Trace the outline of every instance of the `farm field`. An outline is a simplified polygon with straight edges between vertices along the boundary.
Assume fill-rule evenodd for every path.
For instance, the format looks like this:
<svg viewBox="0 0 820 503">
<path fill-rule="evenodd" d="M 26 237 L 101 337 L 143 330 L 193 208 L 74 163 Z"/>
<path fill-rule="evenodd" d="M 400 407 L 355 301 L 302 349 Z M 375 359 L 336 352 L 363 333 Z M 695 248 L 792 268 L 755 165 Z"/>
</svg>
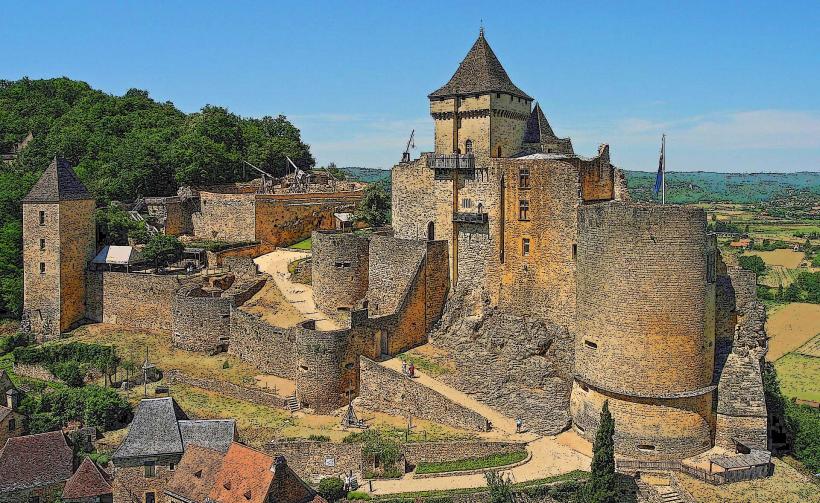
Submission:
<svg viewBox="0 0 820 503">
<path fill-rule="evenodd" d="M 779 249 L 771 251 L 749 251 L 747 254 L 760 256 L 763 259 L 767 266 L 779 266 L 791 269 L 794 269 L 799 267 L 805 256 L 804 252 L 797 252 L 787 249 Z"/>
<path fill-rule="evenodd" d="M 820 304 L 792 303 L 784 306 L 771 314 L 767 323 L 767 331 L 770 338 L 769 343 L 769 348 L 766 358 L 770 361 L 775 361 L 788 353 L 797 349 L 820 333 Z"/>
<path fill-rule="evenodd" d="M 788 397 L 811 401 L 820 402 L 820 358 L 801 354 L 797 352 L 792 352 L 780 358 L 774 363 L 780 383 L 782 392 Z"/>
</svg>

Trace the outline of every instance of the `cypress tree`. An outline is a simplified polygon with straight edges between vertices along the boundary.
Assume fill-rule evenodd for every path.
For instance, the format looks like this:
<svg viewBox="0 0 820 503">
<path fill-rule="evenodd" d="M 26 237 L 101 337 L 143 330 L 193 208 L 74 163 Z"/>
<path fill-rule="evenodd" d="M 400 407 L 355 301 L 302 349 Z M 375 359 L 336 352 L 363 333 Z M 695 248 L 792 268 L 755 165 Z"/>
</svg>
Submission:
<svg viewBox="0 0 820 503">
<path fill-rule="evenodd" d="M 593 457 L 590 477 L 580 492 L 580 501 L 587 503 L 617 503 L 614 451 L 614 428 L 615 424 L 608 407 L 608 401 L 605 401 L 601 412 L 600 421 L 593 447 Z"/>
</svg>

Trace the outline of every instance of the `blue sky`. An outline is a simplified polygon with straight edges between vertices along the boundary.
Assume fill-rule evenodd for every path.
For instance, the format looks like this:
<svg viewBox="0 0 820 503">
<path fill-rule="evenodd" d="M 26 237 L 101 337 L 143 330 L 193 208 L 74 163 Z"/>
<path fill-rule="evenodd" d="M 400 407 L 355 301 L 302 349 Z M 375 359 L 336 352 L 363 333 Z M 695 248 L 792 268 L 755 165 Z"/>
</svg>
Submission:
<svg viewBox="0 0 820 503">
<path fill-rule="evenodd" d="M 0 29 L 0 78 L 69 76 L 116 95 L 135 87 L 148 90 L 154 99 L 171 101 L 187 113 L 207 104 L 220 105 L 245 116 L 286 114 L 301 130 L 319 162 L 387 168 L 399 160 L 410 130 L 416 128 L 418 150 L 431 150 L 432 126 L 426 95 L 447 81 L 474 41 L 482 18 L 488 40 L 515 83 L 540 102 L 558 135 L 570 135 L 579 154 L 594 154 L 599 143 L 610 143 L 615 164 L 628 169 L 655 170 L 660 133 L 667 132 L 668 169 L 727 171 L 820 171 L 820 1 L 555 2 L 250 2 L 19 2 L 0 0 L 4 14 Z"/>
</svg>

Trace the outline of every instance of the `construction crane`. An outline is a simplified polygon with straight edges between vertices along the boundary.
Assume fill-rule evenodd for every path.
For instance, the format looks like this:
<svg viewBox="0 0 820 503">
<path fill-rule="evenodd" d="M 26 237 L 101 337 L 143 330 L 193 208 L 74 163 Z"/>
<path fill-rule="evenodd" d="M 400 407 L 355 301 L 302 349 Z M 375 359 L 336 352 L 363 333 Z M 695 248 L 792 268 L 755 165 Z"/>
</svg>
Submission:
<svg viewBox="0 0 820 503">
<path fill-rule="evenodd" d="M 401 162 L 406 163 L 410 163 L 410 150 L 415 148 L 414 139 L 414 134 L 415 130 L 413 129 L 411 133 L 410 137 L 407 143 L 405 151 L 403 153 Z"/>
</svg>

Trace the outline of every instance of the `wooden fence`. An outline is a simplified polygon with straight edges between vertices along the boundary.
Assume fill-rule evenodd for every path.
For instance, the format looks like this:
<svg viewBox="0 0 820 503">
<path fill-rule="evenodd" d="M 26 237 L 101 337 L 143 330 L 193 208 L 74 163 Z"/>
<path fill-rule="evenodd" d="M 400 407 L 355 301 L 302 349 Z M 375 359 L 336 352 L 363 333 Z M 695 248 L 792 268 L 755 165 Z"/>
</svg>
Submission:
<svg viewBox="0 0 820 503">
<path fill-rule="evenodd" d="M 713 485 L 718 485 L 767 477 L 772 474 L 772 464 L 752 466 L 718 472 L 712 472 L 699 468 L 683 464 L 679 461 L 649 461 L 627 460 L 616 460 L 616 470 L 621 471 L 674 471 L 683 473 Z"/>
</svg>

